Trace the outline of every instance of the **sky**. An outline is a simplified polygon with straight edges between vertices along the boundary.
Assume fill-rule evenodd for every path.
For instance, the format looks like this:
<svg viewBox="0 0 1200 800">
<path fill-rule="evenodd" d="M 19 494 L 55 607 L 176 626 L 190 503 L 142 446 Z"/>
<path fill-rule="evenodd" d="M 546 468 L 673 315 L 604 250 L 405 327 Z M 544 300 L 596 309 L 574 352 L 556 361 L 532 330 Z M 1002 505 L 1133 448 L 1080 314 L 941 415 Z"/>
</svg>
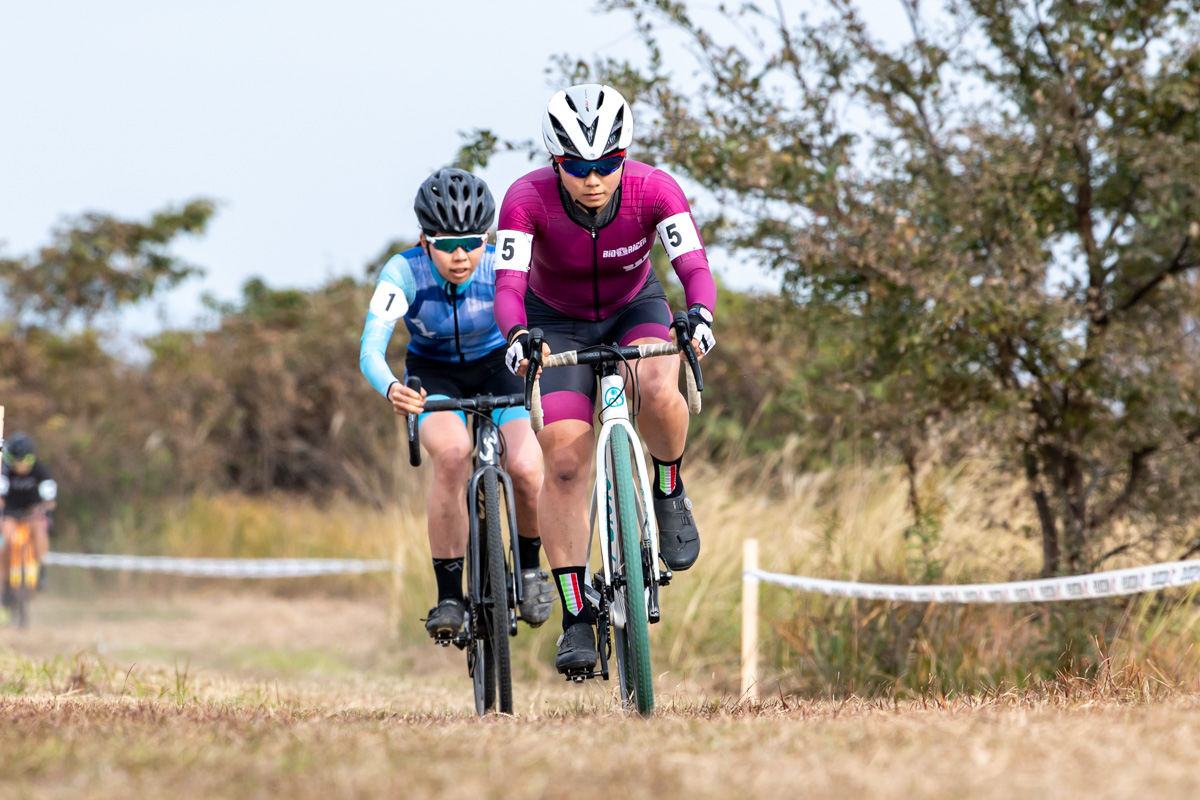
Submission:
<svg viewBox="0 0 1200 800">
<path fill-rule="evenodd" d="M 157 209 L 201 196 L 217 199 L 220 209 L 203 238 L 180 240 L 173 250 L 208 273 L 172 291 L 163 301 L 132 315 L 134 327 L 187 326 L 201 315 L 200 295 L 234 300 L 248 277 L 260 276 L 273 286 L 313 287 L 339 274 L 364 275 L 364 266 L 394 238 L 416 236 L 411 200 L 423 178 L 452 159 L 460 143 L 459 132 L 485 126 L 511 139 L 538 136 L 542 112 L 555 87 L 547 70 L 554 54 L 640 56 L 631 15 L 600 13 L 586 0 L 456 0 L 452 2 L 224 0 L 188 4 L 163 0 L 41 0 L 35 3 L 0 2 L 0 256 L 33 254 L 63 217 L 93 210 L 141 220 Z M 481 171 L 499 201 L 509 184 L 534 166 L 523 155 L 505 154 Z M 715 268 L 735 288 L 771 289 L 779 282 L 748 264 L 714 258 Z M 903 24 L 899 2 L 880 0 L 875 22 Z M 807 0 L 782 0 L 790 18 L 811 5 Z M 679 66 L 686 73 L 691 63 L 680 53 Z M 697 3 L 700 13 L 716 4 Z"/>
</svg>

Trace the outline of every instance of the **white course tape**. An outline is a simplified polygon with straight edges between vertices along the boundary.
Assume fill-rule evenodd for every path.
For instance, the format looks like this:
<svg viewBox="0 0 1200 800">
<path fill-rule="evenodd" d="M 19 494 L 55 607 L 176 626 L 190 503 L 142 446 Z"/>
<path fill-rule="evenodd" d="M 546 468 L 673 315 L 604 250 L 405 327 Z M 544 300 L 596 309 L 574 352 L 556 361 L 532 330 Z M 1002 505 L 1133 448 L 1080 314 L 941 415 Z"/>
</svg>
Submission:
<svg viewBox="0 0 1200 800">
<path fill-rule="evenodd" d="M 1101 572 L 1087 575 L 990 584 L 948 585 L 897 585 L 871 584 L 821 579 L 766 572 L 758 569 L 743 570 L 743 580 L 768 582 L 805 591 L 837 596 L 924 603 L 1000 603 L 1041 602 L 1088 599 L 1137 593 L 1192 584 L 1200 581 L 1200 559 Z"/>
<path fill-rule="evenodd" d="M 280 558 L 276 559 L 248 559 L 183 558 L 49 552 L 44 559 L 45 564 L 96 569 L 152 572 L 203 577 L 246 578 L 281 578 L 339 574 L 355 574 L 399 571 L 399 565 L 386 560 Z"/>
</svg>

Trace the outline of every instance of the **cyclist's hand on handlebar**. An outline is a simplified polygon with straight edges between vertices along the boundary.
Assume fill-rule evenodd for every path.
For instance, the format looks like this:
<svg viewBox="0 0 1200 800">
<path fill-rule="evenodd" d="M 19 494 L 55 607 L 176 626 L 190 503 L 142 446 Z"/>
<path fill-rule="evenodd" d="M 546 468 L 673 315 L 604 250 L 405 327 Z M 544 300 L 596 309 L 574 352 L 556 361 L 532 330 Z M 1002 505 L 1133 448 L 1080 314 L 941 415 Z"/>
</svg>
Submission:
<svg viewBox="0 0 1200 800">
<path fill-rule="evenodd" d="M 522 377 L 526 375 L 529 363 L 528 354 L 529 331 L 521 330 L 513 336 L 505 356 L 506 367 L 515 375 Z M 549 346 L 543 343 L 542 348 L 543 359 L 551 353 Z"/>
<path fill-rule="evenodd" d="M 388 389 L 388 399 L 392 402 L 395 413 L 400 415 L 405 414 L 418 414 L 423 411 L 425 399 L 427 392 L 423 389 L 418 393 L 407 387 L 399 381 L 395 381 Z"/>
<path fill-rule="evenodd" d="M 715 337 L 712 331 L 713 319 L 711 312 L 701 304 L 694 304 L 688 313 L 688 321 L 691 333 L 691 345 L 697 356 L 697 360 L 702 360 L 716 345 Z M 686 354 L 680 351 L 680 359 L 686 362 Z M 674 329 L 671 338 L 675 338 Z"/>
</svg>

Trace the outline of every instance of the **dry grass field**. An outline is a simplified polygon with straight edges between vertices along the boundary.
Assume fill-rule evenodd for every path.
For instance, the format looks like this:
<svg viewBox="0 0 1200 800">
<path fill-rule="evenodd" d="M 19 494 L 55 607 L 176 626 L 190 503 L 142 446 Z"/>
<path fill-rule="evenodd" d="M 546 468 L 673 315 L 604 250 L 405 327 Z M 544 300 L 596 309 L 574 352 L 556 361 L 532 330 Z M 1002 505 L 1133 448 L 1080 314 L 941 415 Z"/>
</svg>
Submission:
<svg viewBox="0 0 1200 800">
<path fill-rule="evenodd" d="M 880 678 L 878 641 L 908 624 L 882 603 L 854 609 L 772 587 L 762 587 L 762 703 L 741 702 L 737 692 L 741 540 L 757 537 L 767 570 L 851 579 L 920 580 L 936 564 L 945 582 L 1004 580 L 1036 573 L 1036 544 L 1025 534 L 1020 492 L 981 464 L 923 476 L 923 492 L 938 502 L 939 532 L 917 550 L 905 539 L 907 486 L 894 471 L 863 469 L 785 477 L 771 490 L 740 491 L 730 475 L 696 468 L 688 475 L 705 541 L 701 562 L 663 591 L 664 621 L 651 629 L 659 713 L 651 721 L 629 716 L 616 705 L 611 684 L 566 685 L 551 669 L 558 620 L 514 639 L 516 715 L 477 719 L 462 653 L 429 645 L 419 621 L 434 596 L 419 505 L 377 512 L 344 501 L 320 509 L 291 499 L 194 498 L 145 526 L 118 522 L 111 531 L 112 551 L 195 556 L 391 557 L 403 566 L 402 574 L 250 583 L 112 575 L 97 577 L 56 567 L 50 591 L 37 599 L 29 631 L 0 628 L 0 798 L 130 798 L 554 797 L 563 796 L 948 798 L 1194 796 L 1200 732 L 1195 643 L 1200 629 L 1194 596 L 1180 590 L 1166 605 L 1139 601 L 1121 619 L 1116 638 L 1096 643 L 1106 667 L 1082 677 L 1037 678 L 1028 664 L 1040 645 L 1028 610 L 959 609 L 923 622 L 929 633 L 897 650 L 911 679 Z M 423 494 L 419 483 L 404 490 L 410 499 Z"/>
<path fill-rule="evenodd" d="M 818 797 L 907 798 L 1194 796 L 1200 698 L 1166 690 L 1148 694 L 1133 687 L 1062 682 L 1020 692 L 904 701 L 775 697 L 751 707 L 709 685 L 660 679 L 660 714 L 649 722 L 622 713 L 605 685 L 566 686 L 538 665 L 530 665 L 516 688 L 518 713 L 512 718 L 474 718 L 460 654 L 423 643 L 400 644 L 380 603 L 359 599 L 287 598 L 207 587 L 165 598 L 120 594 L 84 599 L 40 597 L 33 629 L 0 632 L 0 797 L 174 798 L 549 797 L 577 791 L 616 797 L 777 797 L 783 794 Z"/>
</svg>

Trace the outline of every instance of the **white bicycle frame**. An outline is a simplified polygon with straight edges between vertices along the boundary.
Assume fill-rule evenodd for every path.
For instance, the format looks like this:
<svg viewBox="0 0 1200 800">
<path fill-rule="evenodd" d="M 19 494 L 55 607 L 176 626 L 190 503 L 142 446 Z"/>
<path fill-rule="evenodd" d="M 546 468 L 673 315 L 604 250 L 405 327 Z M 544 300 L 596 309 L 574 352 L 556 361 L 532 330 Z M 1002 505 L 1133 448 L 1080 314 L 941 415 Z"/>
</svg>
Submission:
<svg viewBox="0 0 1200 800">
<path fill-rule="evenodd" d="M 653 572 L 653 584 L 661 583 L 662 573 L 660 568 L 657 523 L 655 515 L 647 505 L 651 496 L 651 489 L 640 440 L 633 425 L 629 405 L 623 389 L 628 380 L 617 374 L 603 376 L 600 380 L 601 426 L 595 449 L 596 484 L 593 488 L 589 533 L 598 527 L 605 585 L 611 588 L 613 560 L 611 548 L 615 507 L 613 488 L 610 440 L 614 429 L 619 426 L 624 428 L 630 440 L 631 457 L 635 465 L 641 497 L 638 506 L 640 535 L 649 539 Z M 690 369 L 685 369 L 688 409 L 693 414 L 699 414 L 702 402 L 695 378 Z M 662 343 L 639 345 L 640 357 L 674 355 L 680 351 L 674 344 Z M 542 430 L 543 421 L 540 388 L 535 381 L 532 394 L 531 424 L 535 432 Z M 577 350 L 548 356 L 544 367 L 578 365 Z M 611 608 L 611 622 L 614 627 L 625 629 L 625 608 L 615 602 Z M 589 577 L 585 577 L 585 589 L 591 592 L 594 603 L 599 599 Z M 649 616 L 650 589 L 648 584 L 643 594 Z M 589 564 L 593 539 L 589 534 L 588 559 Z"/>
<path fill-rule="evenodd" d="M 596 483 L 594 487 L 589 530 L 598 530 L 605 586 L 613 586 L 612 568 L 615 563 L 612 552 L 615 506 L 612 475 L 614 468 L 610 444 L 613 428 L 623 427 L 629 436 L 631 459 L 634 463 L 641 495 L 638 505 L 640 536 L 649 540 L 655 584 L 662 578 L 659 563 L 657 521 L 654 514 L 646 505 L 652 493 L 640 441 L 632 424 L 628 401 L 623 390 L 625 380 L 619 375 L 602 377 L 600 387 L 601 408 L 600 413 L 601 426 L 595 450 Z M 624 629 L 626 616 L 624 606 L 615 602 L 611 608 L 611 622 L 614 627 Z M 649 587 L 644 592 L 644 602 L 649 606 Z M 625 558 L 641 558 L 640 553 L 625 554 Z M 592 541 L 589 537 L 589 562 Z"/>
</svg>

